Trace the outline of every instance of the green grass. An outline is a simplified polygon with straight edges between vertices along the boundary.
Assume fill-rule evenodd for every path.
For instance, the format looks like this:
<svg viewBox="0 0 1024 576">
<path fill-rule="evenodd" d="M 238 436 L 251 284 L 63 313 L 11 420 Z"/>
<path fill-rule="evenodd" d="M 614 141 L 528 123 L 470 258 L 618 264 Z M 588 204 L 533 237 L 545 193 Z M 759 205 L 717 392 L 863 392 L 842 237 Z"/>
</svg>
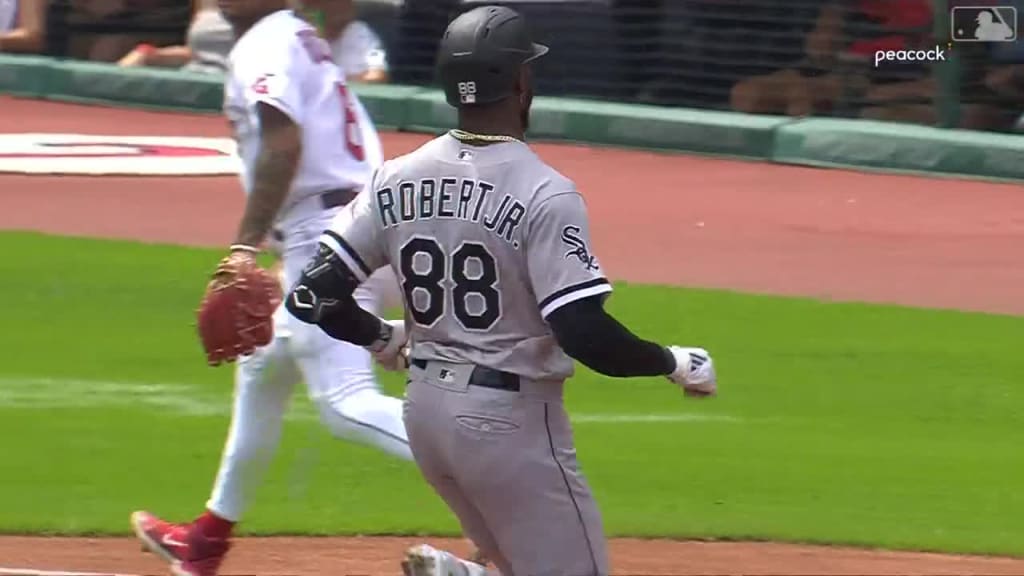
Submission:
<svg viewBox="0 0 1024 576">
<path fill-rule="evenodd" d="M 707 346 L 719 364 L 721 397 L 705 402 L 687 400 L 663 379 L 611 380 L 581 369 L 568 388 L 581 461 L 600 503 L 610 535 L 776 539 L 969 552 L 1024 554 L 1024 465 L 1020 456 L 1024 414 L 1023 319 L 1015 318 L 619 284 L 609 307 L 638 333 L 664 342 Z M 186 248 L 0 233 L 3 327 L 0 331 L 0 532 L 126 533 L 128 512 L 141 506 L 184 520 L 199 511 L 209 493 L 228 421 L 232 369 L 206 367 L 191 323 L 206 275 L 220 253 Z M 304 397 L 299 397 L 291 412 L 277 460 L 243 526 L 251 533 L 458 533 L 454 519 L 419 477 L 415 467 L 367 448 L 333 440 L 316 422 Z M 653 415 L 652 421 L 609 421 L 611 417 Z M 386 389 L 400 394 L 402 380 L 389 374 Z"/>
</svg>

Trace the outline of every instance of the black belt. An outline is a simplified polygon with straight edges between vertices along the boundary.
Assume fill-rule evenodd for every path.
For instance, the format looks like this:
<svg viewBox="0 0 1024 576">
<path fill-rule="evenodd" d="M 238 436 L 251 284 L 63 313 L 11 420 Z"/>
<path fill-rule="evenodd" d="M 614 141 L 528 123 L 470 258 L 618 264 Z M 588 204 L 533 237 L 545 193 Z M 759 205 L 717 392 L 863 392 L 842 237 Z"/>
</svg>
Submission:
<svg viewBox="0 0 1024 576">
<path fill-rule="evenodd" d="M 354 188 L 348 189 L 339 188 L 328 190 L 318 195 L 319 200 L 323 210 L 329 210 L 347 205 L 357 197 L 359 190 Z M 270 234 L 274 240 L 280 242 L 284 242 L 284 232 L 278 229 L 273 229 Z"/>
<path fill-rule="evenodd" d="M 319 197 L 324 210 L 328 210 L 346 205 L 355 199 L 359 192 L 358 189 L 351 188 L 349 189 L 333 189 L 322 193 Z"/>
<path fill-rule="evenodd" d="M 506 372 L 480 366 L 474 366 L 468 382 L 469 385 L 508 391 L 517 392 L 520 390 L 520 379 L 518 375 Z M 412 359 L 411 364 L 421 369 L 426 369 L 428 365 L 428 361 L 420 359 Z"/>
</svg>

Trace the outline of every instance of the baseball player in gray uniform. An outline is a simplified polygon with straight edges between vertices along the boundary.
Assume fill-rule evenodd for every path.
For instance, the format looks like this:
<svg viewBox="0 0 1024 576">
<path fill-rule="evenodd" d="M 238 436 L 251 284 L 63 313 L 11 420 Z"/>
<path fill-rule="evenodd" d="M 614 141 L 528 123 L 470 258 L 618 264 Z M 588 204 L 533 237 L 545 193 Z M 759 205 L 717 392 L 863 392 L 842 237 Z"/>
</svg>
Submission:
<svg viewBox="0 0 1024 576">
<path fill-rule="evenodd" d="M 300 320 L 316 324 L 333 337 L 366 347 L 385 365 L 404 368 L 403 349 L 408 345 L 409 377 L 404 416 L 412 453 L 424 476 L 460 520 L 464 531 L 505 576 L 589 576 L 609 574 L 606 542 L 598 509 L 577 463 L 570 422 L 563 404 L 563 382 L 574 373 L 572 358 L 608 376 L 666 376 L 691 396 L 710 396 L 717 391 L 711 356 L 703 348 L 667 347 L 638 338 L 605 311 L 602 303 L 613 290 L 591 248 L 585 203 L 573 182 L 543 162 L 524 141 L 532 95 L 529 63 L 548 51 L 532 41 L 521 15 L 508 8 L 487 6 L 468 11 L 452 21 L 441 42 L 438 68 L 448 102 L 459 111 L 459 126 L 409 154 L 387 162 L 376 172 L 369 187 L 335 219 L 321 237 L 319 251 L 285 299 L 287 309 Z M 387 322 L 357 306 L 351 294 L 376 268 L 387 265 L 395 270 L 404 294 L 406 322 Z M 485 568 L 422 544 L 407 552 L 407 575 L 479 575 Z"/>
</svg>

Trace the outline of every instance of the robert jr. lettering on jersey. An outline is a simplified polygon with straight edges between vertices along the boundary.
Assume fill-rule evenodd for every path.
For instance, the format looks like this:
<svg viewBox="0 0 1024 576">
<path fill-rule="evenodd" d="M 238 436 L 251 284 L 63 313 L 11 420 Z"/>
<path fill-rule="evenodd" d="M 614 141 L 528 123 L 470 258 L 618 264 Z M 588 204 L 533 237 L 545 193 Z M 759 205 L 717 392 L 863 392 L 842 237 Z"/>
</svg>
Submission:
<svg viewBox="0 0 1024 576">
<path fill-rule="evenodd" d="M 498 206 L 490 195 L 496 188 L 492 184 L 470 178 L 422 178 L 418 182 L 403 181 L 398 184 L 397 200 L 391 186 L 378 190 L 376 196 L 381 223 L 384 229 L 401 223 L 440 218 L 482 223 L 483 227 L 518 249 L 519 242 L 513 239 L 516 230 L 522 222 L 526 209 L 520 201 L 510 194 L 504 194 Z"/>
</svg>

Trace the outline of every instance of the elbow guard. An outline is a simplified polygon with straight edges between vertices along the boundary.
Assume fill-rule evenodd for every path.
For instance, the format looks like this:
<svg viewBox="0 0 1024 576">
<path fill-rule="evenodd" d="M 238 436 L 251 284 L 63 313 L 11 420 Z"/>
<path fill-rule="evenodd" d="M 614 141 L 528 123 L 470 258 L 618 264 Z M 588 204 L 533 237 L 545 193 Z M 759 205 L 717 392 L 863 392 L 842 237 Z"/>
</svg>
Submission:
<svg viewBox="0 0 1024 576">
<path fill-rule="evenodd" d="M 343 307 L 351 301 L 351 295 L 358 286 L 359 281 L 338 256 L 329 248 L 321 243 L 316 254 L 303 271 L 300 277 L 285 299 L 285 306 L 289 313 L 299 320 L 311 324 L 319 324 L 330 312 Z"/>
</svg>

